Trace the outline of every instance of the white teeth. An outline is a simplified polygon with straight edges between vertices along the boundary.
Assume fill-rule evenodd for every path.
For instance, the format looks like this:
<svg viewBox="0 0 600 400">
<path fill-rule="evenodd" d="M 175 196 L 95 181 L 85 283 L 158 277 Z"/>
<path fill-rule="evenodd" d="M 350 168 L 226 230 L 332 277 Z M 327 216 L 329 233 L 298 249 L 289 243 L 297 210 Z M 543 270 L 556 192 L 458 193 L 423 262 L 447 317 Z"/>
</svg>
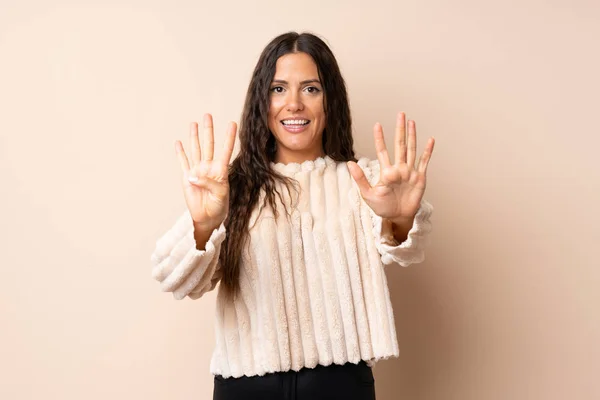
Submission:
<svg viewBox="0 0 600 400">
<path fill-rule="evenodd" d="M 309 123 L 309 121 L 307 120 L 285 120 L 283 121 L 282 121 L 284 125 L 304 125 Z"/>
</svg>

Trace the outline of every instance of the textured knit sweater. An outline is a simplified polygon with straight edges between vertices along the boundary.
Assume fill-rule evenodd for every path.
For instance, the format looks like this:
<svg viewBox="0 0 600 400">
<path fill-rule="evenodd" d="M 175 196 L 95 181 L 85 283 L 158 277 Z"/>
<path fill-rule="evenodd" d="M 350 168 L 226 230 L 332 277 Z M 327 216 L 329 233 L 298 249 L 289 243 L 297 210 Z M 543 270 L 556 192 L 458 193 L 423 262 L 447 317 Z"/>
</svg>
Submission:
<svg viewBox="0 0 600 400">
<path fill-rule="evenodd" d="M 356 363 L 363 359 L 372 367 L 376 361 L 399 356 L 393 312 L 384 267 L 391 265 L 406 266 L 424 261 L 424 246 L 431 227 L 430 217 L 434 207 L 423 199 L 404 243 L 397 243 L 393 236 L 391 222 L 376 215 L 363 200 L 345 162 L 337 162 L 326 156 L 301 163 L 271 163 L 271 168 L 298 181 L 301 189 L 298 196 L 294 190 L 289 193 L 282 185 L 277 188 L 291 208 L 291 218 L 287 217 L 277 195 L 279 218 L 275 219 L 273 209 L 256 207 L 249 222 L 250 241 L 243 252 L 240 270 L 240 293 L 235 301 L 226 302 L 219 287 L 217 294 L 215 335 L 216 341 L 210 364 L 211 374 L 229 377 L 261 375 L 272 372 L 313 368 L 317 365 Z M 218 257 L 226 232 L 224 224 L 213 231 L 203 251 L 196 248 L 193 224 L 190 213 L 186 210 L 166 233 L 157 240 L 155 250 L 151 257 L 153 277 L 158 280 L 163 291 L 172 292 L 175 299 L 197 299 L 216 287 L 222 272 Z M 362 157 L 358 162 L 372 186 L 379 180 L 379 161 Z M 262 192 L 259 205 L 265 199 Z"/>
</svg>

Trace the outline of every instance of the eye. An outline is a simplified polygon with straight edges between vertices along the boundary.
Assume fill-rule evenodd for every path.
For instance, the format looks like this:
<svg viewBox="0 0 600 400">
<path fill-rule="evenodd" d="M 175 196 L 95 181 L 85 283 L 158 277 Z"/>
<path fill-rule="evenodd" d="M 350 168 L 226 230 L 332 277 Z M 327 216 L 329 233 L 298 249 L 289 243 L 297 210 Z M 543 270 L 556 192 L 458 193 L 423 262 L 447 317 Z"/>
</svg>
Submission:
<svg viewBox="0 0 600 400">
<path fill-rule="evenodd" d="M 270 89 L 270 91 L 274 93 L 282 93 L 284 89 L 281 86 L 277 86 Z"/>
<path fill-rule="evenodd" d="M 305 90 L 312 94 L 315 94 L 320 92 L 320 89 L 314 86 L 308 86 L 310 87 L 306 87 Z"/>
</svg>

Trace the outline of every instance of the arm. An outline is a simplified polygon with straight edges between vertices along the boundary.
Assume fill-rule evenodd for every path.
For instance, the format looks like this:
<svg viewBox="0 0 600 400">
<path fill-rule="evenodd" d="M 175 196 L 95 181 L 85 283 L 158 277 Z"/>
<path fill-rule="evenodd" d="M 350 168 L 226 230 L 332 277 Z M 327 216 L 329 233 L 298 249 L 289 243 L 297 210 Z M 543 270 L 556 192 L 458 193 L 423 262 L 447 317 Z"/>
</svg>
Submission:
<svg viewBox="0 0 600 400">
<path fill-rule="evenodd" d="M 219 261 L 219 255 L 222 243 L 226 235 L 224 223 L 210 232 L 203 232 L 194 226 L 190 213 L 187 211 L 178 219 L 173 227 L 157 240 L 155 249 L 151 257 L 152 269 L 152 276 L 160 282 L 162 291 L 173 293 L 174 298 L 180 300 L 187 296 L 193 299 L 198 299 L 205 293 L 214 289 L 221 276 L 221 267 Z"/>
</svg>

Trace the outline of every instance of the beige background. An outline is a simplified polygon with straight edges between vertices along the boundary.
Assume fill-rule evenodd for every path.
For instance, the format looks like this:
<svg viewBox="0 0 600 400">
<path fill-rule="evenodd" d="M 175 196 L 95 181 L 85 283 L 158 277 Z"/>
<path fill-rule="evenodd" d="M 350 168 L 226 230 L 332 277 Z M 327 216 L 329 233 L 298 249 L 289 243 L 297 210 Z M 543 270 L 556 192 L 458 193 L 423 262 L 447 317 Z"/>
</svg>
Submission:
<svg viewBox="0 0 600 400">
<path fill-rule="evenodd" d="M 356 151 L 373 157 L 372 124 L 382 122 L 391 146 L 395 113 L 401 110 L 417 122 L 420 154 L 429 135 L 438 140 L 429 169 L 426 198 L 434 204 L 434 228 L 424 264 L 388 269 L 400 344 L 401 358 L 380 362 L 375 368 L 378 400 L 600 399 L 599 238 L 600 173 L 598 151 L 600 5 L 594 1 L 393 1 L 214 2 L 190 1 L 0 1 L 0 244 L 0 399 L 212 399 L 212 378 L 208 370 L 213 343 L 215 291 L 196 301 L 176 301 L 150 277 L 150 258 L 156 240 L 185 208 L 173 142 L 180 138 L 188 149 L 188 123 L 211 111 L 220 136 L 228 120 L 238 120 L 250 75 L 261 49 L 277 34 L 290 30 L 310 30 L 325 37 L 337 56 L 349 88 L 355 125 Z M 217 137 L 217 154 L 221 153 L 222 136 Z"/>
</svg>

